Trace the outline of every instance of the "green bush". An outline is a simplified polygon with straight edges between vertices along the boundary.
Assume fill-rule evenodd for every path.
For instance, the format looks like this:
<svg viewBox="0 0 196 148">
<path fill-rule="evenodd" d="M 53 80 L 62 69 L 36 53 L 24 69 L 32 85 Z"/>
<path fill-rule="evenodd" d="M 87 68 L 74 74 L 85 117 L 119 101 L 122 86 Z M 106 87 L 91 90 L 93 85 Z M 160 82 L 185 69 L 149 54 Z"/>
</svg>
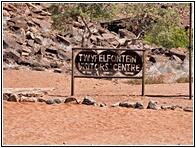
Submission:
<svg viewBox="0 0 196 148">
<path fill-rule="evenodd" d="M 138 26 L 136 26 L 140 28 L 140 33 L 142 29 L 145 33 L 143 37 L 142 35 L 142 40 L 148 41 L 150 45 L 151 44 L 155 44 L 156 45 L 165 47 L 169 49 L 173 48 L 177 48 L 180 47 L 188 49 L 188 41 L 189 39 L 188 34 L 180 23 L 181 21 L 182 23 L 185 16 L 182 15 L 182 10 L 187 13 L 189 10 L 189 4 L 187 3 L 138 3 L 132 4 L 126 4 L 122 5 L 122 8 L 121 8 L 119 13 L 123 13 L 124 15 L 129 16 L 132 18 L 136 18 L 136 20 L 131 20 L 134 22 L 136 21 Z"/>
<path fill-rule="evenodd" d="M 171 25 L 165 24 L 157 23 L 148 34 L 144 35 L 143 40 L 147 41 L 151 44 L 155 44 L 159 46 L 162 46 L 169 49 L 173 48 L 177 48 L 180 47 L 188 49 L 189 43 L 189 35 L 187 30 L 186 32 L 184 28 L 174 27 L 169 26 Z"/>
</svg>

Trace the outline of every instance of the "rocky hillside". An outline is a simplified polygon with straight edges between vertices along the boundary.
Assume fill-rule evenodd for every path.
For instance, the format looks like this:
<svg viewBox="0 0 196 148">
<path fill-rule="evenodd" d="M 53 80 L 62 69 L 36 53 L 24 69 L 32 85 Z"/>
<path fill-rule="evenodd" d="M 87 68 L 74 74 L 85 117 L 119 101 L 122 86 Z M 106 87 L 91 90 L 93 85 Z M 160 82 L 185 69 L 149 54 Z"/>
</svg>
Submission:
<svg viewBox="0 0 196 148">
<path fill-rule="evenodd" d="M 63 34 L 59 31 L 53 30 L 51 24 L 51 15 L 48 10 L 49 10 L 50 3 L 3 3 L 3 69 L 23 69 L 45 71 L 49 71 L 63 73 L 70 73 L 71 67 L 71 49 L 74 47 L 80 47 L 82 38 L 81 37 L 83 30 L 84 25 L 79 21 L 72 24 L 71 31 L 66 34 Z M 111 26 L 106 26 L 109 24 L 104 24 L 96 25 L 92 23 L 87 24 L 93 33 L 90 40 L 87 44 L 88 47 L 93 47 L 98 48 L 102 47 L 107 48 L 145 48 L 147 51 L 147 74 L 156 74 L 155 70 L 152 70 L 152 66 L 158 63 L 163 62 L 173 61 L 177 64 L 181 64 L 186 63 L 187 59 L 187 50 L 182 48 L 174 49 L 174 48 L 169 51 L 163 47 L 151 46 L 144 42 L 138 39 L 135 33 L 122 27 L 115 31 L 111 30 Z M 127 20 L 122 18 L 122 19 L 112 21 L 110 23 L 114 29 L 120 23 Z M 159 69 L 158 67 L 159 72 L 162 73 Z M 184 66 L 188 66 L 187 64 Z"/>
</svg>

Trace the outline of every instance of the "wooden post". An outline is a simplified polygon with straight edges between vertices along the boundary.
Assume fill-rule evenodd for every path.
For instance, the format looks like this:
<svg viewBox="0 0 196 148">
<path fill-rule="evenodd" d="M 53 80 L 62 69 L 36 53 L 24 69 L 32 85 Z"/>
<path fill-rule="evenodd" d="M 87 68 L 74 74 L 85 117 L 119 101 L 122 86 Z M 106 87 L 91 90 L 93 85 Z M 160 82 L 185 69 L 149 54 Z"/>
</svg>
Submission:
<svg viewBox="0 0 196 148">
<path fill-rule="evenodd" d="M 190 3 L 190 21 L 189 36 L 189 99 L 192 99 L 192 3 Z"/>
<path fill-rule="evenodd" d="M 146 63 L 146 54 L 144 50 L 143 52 L 143 64 L 142 77 L 142 96 L 144 96 L 145 86 L 145 77 Z"/>
<path fill-rule="evenodd" d="M 75 95 L 74 94 L 74 50 L 72 48 L 72 68 L 71 81 L 71 96 Z"/>
</svg>

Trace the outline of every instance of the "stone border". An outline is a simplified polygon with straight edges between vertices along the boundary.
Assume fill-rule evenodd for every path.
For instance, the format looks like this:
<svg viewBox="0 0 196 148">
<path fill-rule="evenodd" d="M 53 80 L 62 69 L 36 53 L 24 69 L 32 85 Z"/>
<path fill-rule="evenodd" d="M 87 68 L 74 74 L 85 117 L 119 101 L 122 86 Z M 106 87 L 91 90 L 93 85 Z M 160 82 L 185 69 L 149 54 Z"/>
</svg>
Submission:
<svg viewBox="0 0 196 148">
<path fill-rule="evenodd" d="M 8 101 L 15 102 L 44 102 L 49 105 L 53 104 L 57 103 L 56 104 L 73 102 L 75 101 L 77 105 L 78 104 L 91 105 L 95 106 L 104 107 L 108 106 L 104 103 L 97 104 L 95 100 L 90 96 L 86 95 L 82 101 L 72 96 L 65 98 L 67 99 L 58 98 L 46 100 L 44 98 L 40 97 L 36 98 L 37 97 L 29 97 L 21 96 L 21 94 L 15 94 L 13 93 L 9 95 L 6 95 L 4 92 L 3 97 L 3 99 Z M 146 109 L 159 110 L 182 110 L 188 112 L 193 112 L 193 107 L 187 107 L 183 108 L 183 107 L 178 105 L 172 106 L 159 106 L 157 102 L 155 101 L 149 101 L 148 105 L 146 108 Z M 124 101 L 122 102 L 118 102 L 114 104 L 110 105 L 110 107 L 117 107 L 117 106 L 129 108 L 138 109 L 144 109 L 144 107 L 143 103 L 139 102 Z"/>
</svg>

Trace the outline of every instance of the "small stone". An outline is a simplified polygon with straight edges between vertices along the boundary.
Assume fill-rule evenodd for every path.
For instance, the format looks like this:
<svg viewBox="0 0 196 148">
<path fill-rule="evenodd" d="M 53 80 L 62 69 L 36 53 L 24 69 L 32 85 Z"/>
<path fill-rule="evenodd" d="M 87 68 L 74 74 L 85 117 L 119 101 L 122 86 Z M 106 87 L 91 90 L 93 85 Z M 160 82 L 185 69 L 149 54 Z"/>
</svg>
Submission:
<svg viewBox="0 0 196 148">
<path fill-rule="evenodd" d="M 193 108 L 191 107 L 187 107 L 183 109 L 184 111 L 189 112 L 193 112 Z"/>
<path fill-rule="evenodd" d="M 85 96 L 83 101 L 82 104 L 91 105 L 96 105 L 96 101 L 94 100 L 92 100 L 94 99 L 89 96 Z"/>
<path fill-rule="evenodd" d="M 55 101 L 53 102 L 60 104 L 58 103 L 62 103 L 62 100 L 58 98 L 53 100 Z"/>
<path fill-rule="evenodd" d="M 57 73 L 61 73 L 61 69 L 57 68 L 53 70 L 55 71 L 53 72 Z"/>
<path fill-rule="evenodd" d="M 54 99 L 49 99 L 51 100 L 47 100 L 46 103 L 47 104 L 54 104 L 55 103 Z"/>
<path fill-rule="evenodd" d="M 171 109 L 173 107 L 169 106 L 161 106 L 161 109 L 166 110 L 167 109 Z"/>
<path fill-rule="evenodd" d="M 176 106 L 172 106 L 171 109 L 171 110 L 175 110 L 176 108 Z"/>
<path fill-rule="evenodd" d="M 158 106 L 157 102 L 153 101 L 150 101 L 148 104 L 147 109 L 160 110 L 161 108 L 162 107 Z"/>
<path fill-rule="evenodd" d="M 182 106 L 176 105 L 176 109 L 177 108 L 183 109 Z"/>
<path fill-rule="evenodd" d="M 114 107 L 119 106 L 120 103 L 118 102 L 116 103 L 111 105 L 111 107 Z"/>
<path fill-rule="evenodd" d="M 77 99 L 73 97 L 67 97 L 64 102 L 65 103 L 72 102 L 73 101 L 77 101 Z"/>
<path fill-rule="evenodd" d="M 176 105 L 177 106 L 173 106 L 172 105 L 171 110 L 182 110 L 182 106 Z"/>
<path fill-rule="evenodd" d="M 137 102 L 135 106 L 136 109 L 144 109 L 143 104 L 144 103 L 138 102 Z"/>
<path fill-rule="evenodd" d="M 32 70 L 41 71 L 45 71 L 45 68 L 43 67 L 33 67 Z"/>
<path fill-rule="evenodd" d="M 182 61 L 178 56 L 172 55 L 170 58 L 170 60 L 174 60 L 178 62 L 178 63 L 182 63 Z"/>
<path fill-rule="evenodd" d="M 9 96 L 4 93 L 3 96 L 3 100 L 8 100 L 9 98 Z"/>
<path fill-rule="evenodd" d="M 185 50 L 186 49 L 181 48 L 173 48 L 169 50 L 169 53 L 178 57 L 179 57 L 183 62 L 186 57 Z"/>
<path fill-rule="evenodd" d="M 81 104 L 82 101 L 77 99 L 76 102 L 77 104 Z"/>
<path fill-rule="evenodd" d="M 20 100 L 20 102 L 36 102 L 37 100 L 37 98 L 35 97 L 28 97 L 22 96 Z"/>
<path fill-rule="evenodd" d="M 11 94 L 7 101 L 18 102 L 20 101 L 20 97 L 16 94 Z"/>
<path fill-rule="evenodd" d="M 137 103 L 126 101 L 124 102 L 122 102 L 118 105 L 120 106 L 130 108 L 135 108 L 136 104 Z"/>
<path fill-rule="evenodd" d="M 46 102 L 46 100 L 42 98 L 38 98 L 37 101 L 40 102 Z"/>
<path fill-rule="evenodd" d="M 156 58 L 152 56 L 150 56 L 149 61 L 154 62 L 152 63 L 156 63 Z"/>
<path fill-rule="evenodd" d="M 105 103 L 101 103 L 100 106 L 101 107 L 106 107 L 106 104 Z"/>
</svg>

